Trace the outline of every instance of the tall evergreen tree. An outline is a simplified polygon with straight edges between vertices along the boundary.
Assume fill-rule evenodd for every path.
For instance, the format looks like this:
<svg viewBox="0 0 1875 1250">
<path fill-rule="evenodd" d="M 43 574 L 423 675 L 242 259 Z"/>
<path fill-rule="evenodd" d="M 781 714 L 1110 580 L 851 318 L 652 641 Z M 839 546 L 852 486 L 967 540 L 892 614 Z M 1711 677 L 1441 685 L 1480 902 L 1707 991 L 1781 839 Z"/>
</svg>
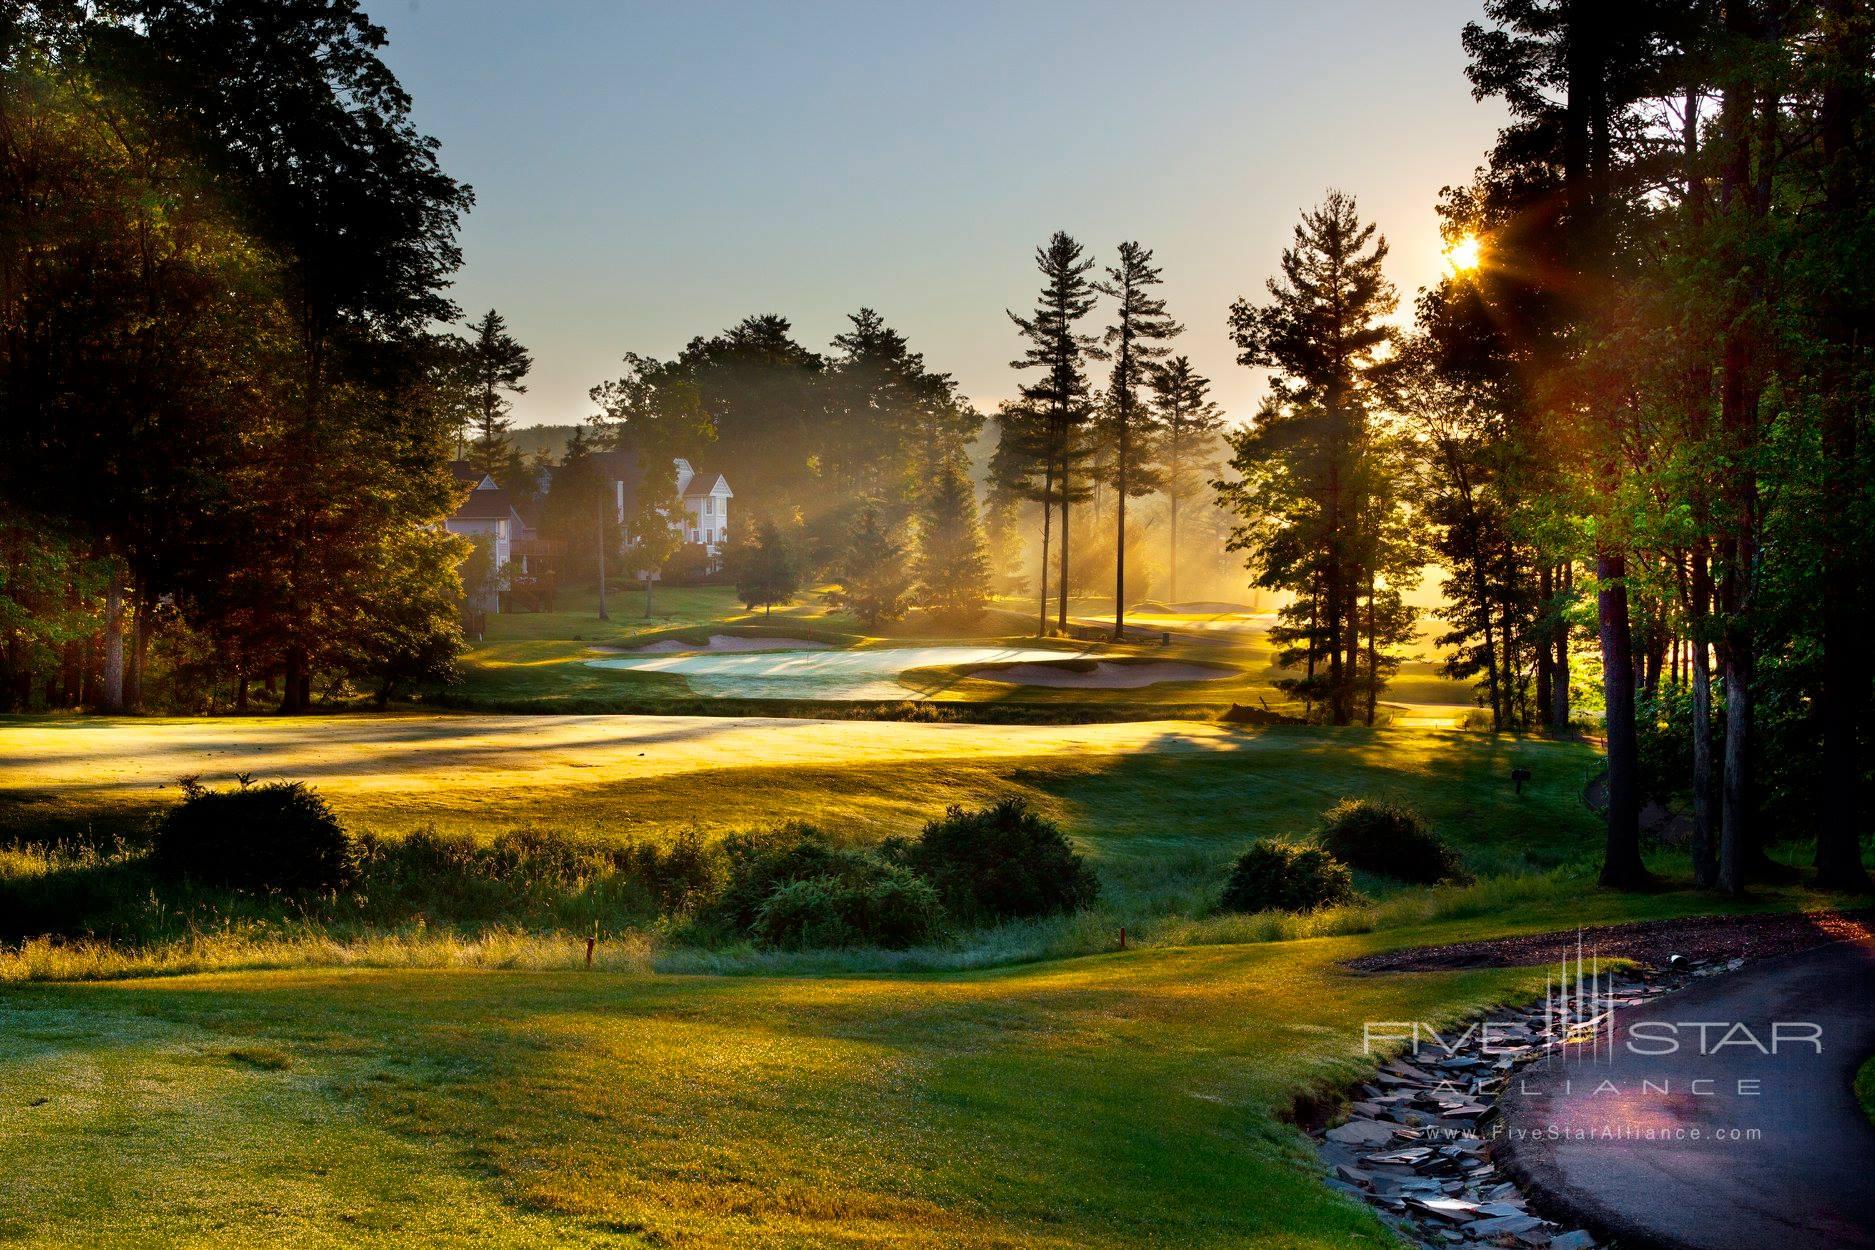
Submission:
<svg viewBox="0 0 1875 1250">
<path fill-rule="evenodd" d="M 1178 602 L 1177 581 L 1180 554 L 1179 525 L 1181 506 L 1201 492 L 1216 470 L 1223 419 L 1222 410 L 1209 398 L 1210 380 L 1195 370 L 1189 358 L 1179 354 L 1150 371 L 1149 377 L 1157 423 L 1162 432 L 1163 488 L 1169 511 L 1167 600 Z"/>
<path fill-rule="evenodd" d="M 983 417 L 959 395 L 954 377 L 927 369 L 923 355 L 911 350 L 906 339 L 869 307 L 848 316 L 850 328 L 833 339 L 834 355 L 827 370 L 830 422 L 823 455 L 829 475 L 837 478 L 854 497 L 886 503 L 898 517 L 919 491 L 919 473 L 932 458 L 961 453 L 982 426 Z"/>
<path fill-rule="evenodd" d="M 505 486 L 515 477 L 519 462 L 510 432 L 511 394 L 525 394 L 524 380 L 533 365 L 529 352 L 508 332 L 505 319 L 492 307 L 482 318 L 468 326 L 472 336 L 463 345 L 463 372 L 472 405 L 473 438 L 467 458 L 477 472 L 493 475 Z"/>
<path fill-rule="evenodd" d="M 1628 481 L 1619 428 L 1596 422 L 1593 409 L 1607 407 L 1593 368 L 1596 316 L 1605 305 L 1615 272 L 1621 226 L 1644 185 L 1624 182 L 1624 147 L 1637 128 L 1626 124 L 1631 107 L 1656 77 L 1663 5 L 1587 5 L 1568 0 L 1492 0 L 1485 9 L 1492 26 L 1469 25 L 1464 34 L 1475 95 L 1503 97 L 1514 115 L 1493 156 L 1493 174 L 1505 182 L 1532 173 L 1554 191 L 1548 213 L 1558 223 L 1546 258 L 1558 280 L 1547 332 L 1562 337 L 1544 403 L 1546 416 L 1570 428 L 1595 484 L 1588 497 L 1610 505 L 1625 497 Z M 1598 621 L 1609 773 L 1609 797 L 1602 881 L 1609 886 L 1632 889 L 1648 879 L 1639 851 L 1639 763 L 1635 700 L 1635 662 L 1625 528 L 1620 515 L 1608 510 L 1593 525 Z"/>
<path fill-rule="evenodd" d="M 771 520 L 763 520 L 756 525 L 750 538 L 734 545 L 731 554 L 731 570 L 741 602 L 748 608 L 763 607 L 765 616 L 770 614 L 774 605 L 790 603 L 799 591 L 799 571 L 793 555 L 779 526 Z"/>
<path fill-rule="evenodd" d="M 936 619 L 963 623 L 980 615 L 988 595 L 988 561 L 975 492 L 960 457 L 950 455 L 937 465 L 918 505 L 917 601 Z"/>
<path fill-rule="evenodd" d="M 1113 639 L 1124 638 L 1128 499 L 1153 493 L 1161 484 L 1158 461 L 1160 432 L 1156 410 L 1141 397 L 1158 361 L 1170 353 L 1164 343 L 1184 329 L 1166 314 L 1164 300 L 1151 293 L 1163 280 L 1150 250 L 1134 241 L 1119 245 L 1119 264 L 1106 270 L 1107 281 L 1094 284 L 1094 289 L 1116 301 L 1113 321 L 1104 334 L 1104 345 L 1113 363 L 1104 405 L 1106 441 L 1110 449 L 1110 483 L 1115 493 L 1115 575 Z"/>
<path fill-rule="evenodd" d="M 1064 232 L 1058 231 L 1035 253 L 1036 264 L 1045 279 L 1033 314 L 1026 318 L 1007 312 L 1027 343 L 1023 355 L 1012 363 L 1012 368 L 1041 370 L 1040 378 L 1024 383 L 1020 392 L 1032 411 L 1039 416 L 1044 483 L 1043 494 L 1058 501 L 1060 513 L 1057 629 L 1067 630 L 1069 587 L 1069 514 L 1071 505 L 1087 498 L 1087 486 L 1079 480 L 1079 470 L 1088 454 L 1084 429 L 1095 411 L 1084 362 L 1106 356 L 1095 337 L 1079 332 L 1075 326 L 1095 307 L 1096 291 L 1086 274 L 1095 266 L 1080 244 Z"/>
<path fill-rule="evenodd" d="M 1268 281 L 1269 303 L 1258 306 L 1241 299 L 1232 306 L 1229 323 L 1242 365 L 1272 369 L 1270 400 L 1252 425 L 1232 436 L 1233 465 L 1243 477 L 1222 492 L 1240 520 L 1238 547 L 1253 552 L 1263 585 L 1293 593 L 1291 624 L 1306 623 L 1310 669 L 1319 655 L 1327 667 L 1322 697 L 1333 724 L 1347 724 L 1354 718 L 1363 664 L 1361 595 L 1374 596 L 1373 566 L 1387 502 L 1372 460 L 1376 453 L 1372 416 L 1394 334 L 1387 322 L 1397 301 L 1382 268 L 1388 249 L 1372 224 L 1361 221 L 1353 198 L 1332 190 L 1320 206 L 1305 213 L 1281 259 L 1281 277 Z"/>
<path fill-rule="evenodd" d="M 838 566 L 838 586 L 826 596 L 830 602 L 852 614 L 868 631 L 882 623 L 901 620 L 908 609 L 914 578 L 907 548 L 876 503 L 864 502 Z"/>
</svg>

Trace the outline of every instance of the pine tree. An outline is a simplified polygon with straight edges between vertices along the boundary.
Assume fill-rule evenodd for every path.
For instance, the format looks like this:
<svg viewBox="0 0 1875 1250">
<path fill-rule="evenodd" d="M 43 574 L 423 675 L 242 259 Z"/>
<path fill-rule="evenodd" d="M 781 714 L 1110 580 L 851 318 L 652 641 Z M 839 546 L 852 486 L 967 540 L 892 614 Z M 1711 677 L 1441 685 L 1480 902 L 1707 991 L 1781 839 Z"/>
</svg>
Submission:
<svg viewBox="0 0 1875 1250">
<path fill-rule="evenodd" d="M 752 540 L 738 543 L 732 552 L 732 570 L 740 601 L 748 608 L 762 607 L 766 616 L 775 604 L 785 604 L 792 601 L 799 589 L 799 573 L 793 557 L 779 528 L 773 521 L 764 520 L 756 526 Z"/>
<path fill-rule="evenodd" d="M 1167 601 L 1176 603 L 1179 554 L 1179 520 L 1181 504 L 1201 491 L 1217 468 L 1217 455 L 1223 412 L 1209 397 L 1210 381 L 1194 369 L 1188 357 L 1179 354 L 1150 372 L 1154 409 L 1162 438 L 1162 486 L 1169 508 L 1168 575 Z"/>
<path fill-rule="evenodd" d="M 1584 462 L 1578 484 L 1587 499 L 1610 509 L 1593 521 L 1598 634 L 1601 649 L 1609 793 L 1602 884 L 1633 889 L 1648 881 L 1639 844 L 1640 772 L 1629 554 L 1624 518 L 1615 506 L 1630 490 L 1625 431 L 1608 415 L 1619 410 L 1623 384 L 1601 372 L 1604 320 L 1616 287 L 1621 227 L 1644 219 L 1638 209 L 1656 190 L 1652 144 L 1631 108 L 1647 89 L 1668 82 L 1660 59 L 1676 16 L 1668 5 L 1582 5 L 1566 0 L 1490 0 L 1485 10 L 1494 27 L 1469 24 L 1463 33 L 1475 95 L 1503 97 L 1515 118 L 1492 156 L 1491 183 L 1528 188 L 1528 207 L 1557 226 L 1528 251 L 1528 267 L 1554 292 L 1521 327 L 1529 338 L 1545 342 L 1551 399 L 1544 417 L 1569 430 Z M 1749 708 L 1742 684 L 1733 684 L 1741 696 L 1731 709 Z M 1728 107 L 1752 110 L 1728 91 Z"/>
<path fill-rule="evenodd" d="M 1388 249 L 1372 224 L 1363 224 L 1353 198 L 1332 190 L 1320 207 L 1306 212 L 1281 260 L 1281 278 L 1268 281 L 1270 303 L 1256 307 L 1241 299 L 1232 306 L 1230 323 L 1243 365 L 1273 369 L 1270 399 L 1254 424 L 1232 437 L 1233 465 L 1244 479 L 1223 492 L 1241 522 L 1233 547 L 1259 553 L 1263 585 L 1292 592 L 1291 621 L 1308 620 L 1310 667 L 1318 656 L 1327 662 L 1324 700 L 1332 723 L 1348 724 L 1355 714 L 1362 660 L 1360 596 L 1375 589 L 1368 571 L 1384 504 L 1371 488 L 1381 478 L 1368 461 L 1374 451 L 1371 410 L 1394 334 L 1386 322 L 1398 302 L 1382 268 Z"/>
<path fill-rule="evenodd" d="M 982 426 L 984 417 L 959 395 L 953 376 L 928 370 L 922 354 L 911 350 L 904 336 L 886 325 L 881 315 L 868 307 L 849 315 L 850 329 L 831 340 L 836 353 L 826 371 L 830 419 L 823 459 L 826 473 L 847 484 L 854 497 L 878 502 L 893 520 L 903 518 L 905 505 L 919 491 L 918 473 L 933 457 L 961 452 Z"/>
<path fill-rule="evenodd" d="M 1157 361 L 1169 353 L 1163 343 L 1184 329 L 1165 314 L 1165 301 L 1150 293 L 1162 280 L 1160 269 L 1153 264 L 1152 251 L 1133 241 L 1119 245 L 1119 265 L 1107 269 L 1108 280 L 1093 287 L 1117 302 L 1113 321 L 1104 334 L 1104 343 L 1113 363 L 1104 407 L 1106 440 L 1111 450 L 1110 482 L 1115 492 L 1115 545 L 1114 640 L 1123 639 L 1127 549 L 1126 524 L 1128 499 L 1153 493 L 1160 485 L 1157 411 L 1142 400 L 1140 391 L 1149 381 Z"/>
<path fill-rule="evenodd" d="M 493 475 L 507 486 L 521 464 L 509 433 L 512 423 L 508 415 L 513 405 L 507 395 L 526 393 L 523 381 L 533 365 L 528 351 L 508 332 L 505 319 L 492 307 L 482 319 L 469 325 L 472 336 L 464 346 L 463 371 L 473 405 L 474 436 L 467 459 L 477 472 Z"/>
<path fill-rule="evenodd" d="M 965 623 L 979 615 L 988 596 L 988 562 L 976 495 L 960 457 L 946 457 L 934 472 L 918 506 L 918 556 L 916 570 L 919 603 L 940 620 Z"/>
<path fill-rule="evenodd" d="M 1038 564 L 1038 638 L 1048 635 L 1049 564 L 1055 494 L 1054 462 L 1050 454 L 1046 415 L 1025 399 L 1001 404 L 996 417 L 998 440 L 989 465 L 992 491 L 1010 501 L 1032 501 L 1038 504 L 1042 525 Z"/>
<path fill-rule="evenodd" d="M 1088 497 L 1085 484 L 1075 485 L 1088 452 L 1084 428 L 1095 410 L 1083 362 L 1106 356 L 1094 337 L 1077 332 L 1074 326 L 1093 309 L 1097 294 L 1087 275 L 1094 265 L 1078 242 L 1059 230 L 1036 253 L 1036 265 L 1045 278 L 1033 316 L 1026 318 L 1007 312 L 1027 343 L 1023 356 L 1012 363 L 1012 369 L 1042 369 L 1042 377 L 1021 387 L 1021 394 L 1032 412 L 1040 418 L 1040 454 L 1043 470 L 1043 495 L 1059 502 L 1060 518 L 1057 628 L 1066 631 L 1069 590 L 1068 518 L 1071 505 Z"/>
<path fill-rule="evenodd" d="M 892 530 L 877 503 L 867 501 L 862 507 L 839 565 L 839 586 L 827 595 L 828 601 L 854 615 L 868 631 L 882 623 L 899 620 L 906 614 L 913 579 L 906 546 Z"/>
</svg>

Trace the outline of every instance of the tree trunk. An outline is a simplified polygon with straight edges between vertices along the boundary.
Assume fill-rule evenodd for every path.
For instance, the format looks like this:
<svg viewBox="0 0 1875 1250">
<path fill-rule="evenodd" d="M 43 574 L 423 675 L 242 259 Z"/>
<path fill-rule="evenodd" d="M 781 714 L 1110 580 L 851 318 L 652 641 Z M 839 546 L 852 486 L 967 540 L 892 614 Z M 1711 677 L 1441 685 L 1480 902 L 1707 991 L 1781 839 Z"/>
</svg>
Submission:
<svg viewBox="0 0 1875 1250">
<path fill-rule="evenodd" d="M 1048 579 L 1053 502 L 1052 496 L 1053 480 L 1053 469 L 1051 464 L 1045 469 L 1044 488 L 1041 508 L 1043 523 L 1039 583 L 1038 638 L 1045 638 L 1048 634 L 1047 620 L 1049 595 Z"/>
<path fill-rule="evenodd" d="M 99 694 L 101 704 L 107 710 L 118 711 L 123 709 L 125 670 L 122 574 L 117 557 L 109 558 L 109 572 L 107 578 L 105 611 L 102 636 L 103 652 L 101 687 Z"/>
<path fill-rule="evenodd" d="M 1128 441 L 1126 427 L 1127 415 L 1122 411 L 1117 449 L 1116 478 L 1116 572 L 1113 640 L 1120 643 L 1124 637 L 1125 571 L 1125 531 L 1126 521 Z"/>
<path fill-rule="evenodd" d="M 1059 539 L 1059 551 L 1058 604 L 1057 627 L 1064 636 L 1068 634 L 1070 491 L 1070 475 L 1065 449 L 1060 478 L 1062 487 L 1060 500 L 1061 524 Z"/>
<path fill-rule="evenodd" d="M 1822 567 L 1821 792 L 1814 856 L 1819 886 L 1855 892 L 1870 890 L 1871 882 L 1861 860 L 1858 738 L 1868 699 L 1867 642 L 1857 628 L 1866 581 L 1860 566 L 1861 544 L 1853 525 L 1859 415 L 1854 371 L 1857 348 L 1866 342 L 1868 311 L 1857 306 L 1840 282 L 1824 293 L 1823 336 L 1829 348 L 1821 393 L 1822 419 L 1824 539 Z M 1851 144 L 1855 119 L 1867 106 L 1856 98 L 1868 56 L 1867 41 L 1846 0 L 1828 0 L 1824 57 L 1827 70 L 1821 105 L 1821 140 L 1826 182 L 1823 227 L 1847 231 L 1858 199 Z"/>
<path fill-rule="evenodd" d="M 1370 727 L 1374 726 L 1377 707 L 1378 676 L 1376 631 L 1377 627 L 1376 580 L 1374 572 L 1370 568 L 1367 583 L 1368 620 L 1367 625 L 1367 695 L 1365 711 L 1365 724 Z"/>
<path fill-rule="evenodd" d="M 1648 876 L 1640 855 L 1638 742 L 1636 733 L 1633 651 L 1624 555 L 1604 548 L 1597 553 L 1598 615 L 1604 678 L 1605 725 L 1607 743 L 1608 801 L 1605 853 L 1600 879 L 1603 886 L 1630 890 L 1645 884 Z"/>
<path fill-rule="evenodd" d="M 1325 598 L 1328 635 L 1329 687 L 1327 700 L 1331 722 L 1336 725 L 1346 725 L 1351 718 L 1345 690 L 1344 668 L 1343 626 L 1345 598 L 1340 582 L 1338 563 L 1331 555 Z"/>
<path fill-rule="evenodd" d="M 1559 612 L 1552 626 L 1550 644 L 1555 649 L 1551 668 L 1552 686 L 1550 702 L 1553 728 L 1560 733 L 1566 733 L 1570 727 L 1571 713 L 1571 677 L 1569 653 L 1570 642 L 1568 622 Z M 1573 564 L 1566 562 L 1562 565 L 1559 591 L 1566 599 L 1573 594 Z"/>
<path fill-rule="evenodd" d="M 1536 662 L 1535 681 L 1538 722 L 1546 728 L 1553 724 L 1552 711 L 1553 655 L 1550 636 L 1545 632 L 1539 636 L 1536 648 Z M 1538 571 L 1538 598 L 1544 612 L 1553 610 L 1555 592 L 1553 566 L 1544 560 Z"/>
<path fill-rule="evenodd" d="M 1693 714 L 1692 822 L 1693 826 L 1691 851 L 1695 883 L 1702 887 L 1711 887 L 1717 878 L 1714 829 L 1715 795 L 1713 760 L 1711 672 L 1709 654 L 1711 591 L 1709 539 L 1699 538 L 1692 555 L 1690 632 L 1692 636 L 1688 664 L 1691 675 Z"/>
<path fill-rule="evenodd" d="M 143 686 L 147 654 L 149 605 L 140 580 L 133 584 L 133 597 L 134 605 L 131 618 L 131 636 L 126 668 L 124 699 L 126 709 L 141 710 L 144 701 Z"/>
<path fill-rule="evenodd" d="M 1180 491 L 1177 480 L 1179 465 L 1175 455 L 1167 479 L 1168 484 L 1169 520 L 1168 577 L 1167 602 L 1169 606 L 1178 603 L 1176 591 L 1176 571 L 1178 556 L 1178 516 Z"/>
<path fill-rule="evenodd" d="M 1751 816 L 1750 757 L 1753 716 L 1751 701 L 1752 656 L 1750 643 L 1743 630 L 1730 628 L 1731 615 L 1728 611 L 1727 637 L 1721 649 L 1721 668 L 1725 699 L 1725 730 L 1721 792 L 1721 830 L 1718 871 L 1718 887 L 1734 898 L 1744 893 L 1751 856 L 1752 825 Z"/>
<path fill-rule="evenodd" d="M 598 575 L 598 588 L 597 619 L 601 621 L 610 621 L 606 603 L 606 578 L 605 503 L 602 498 L 598 519 L 596 551 Z"/>
<path fill-rule="evenodd" d="M 302 646 L 296 641 L 288 644 L 285 654 L 285 668 L 280 711 L 284 714 L 294 714 L 306 711 L 309 705 L 309 676 L 306 671 L 308 662 Z"/>
</svg>

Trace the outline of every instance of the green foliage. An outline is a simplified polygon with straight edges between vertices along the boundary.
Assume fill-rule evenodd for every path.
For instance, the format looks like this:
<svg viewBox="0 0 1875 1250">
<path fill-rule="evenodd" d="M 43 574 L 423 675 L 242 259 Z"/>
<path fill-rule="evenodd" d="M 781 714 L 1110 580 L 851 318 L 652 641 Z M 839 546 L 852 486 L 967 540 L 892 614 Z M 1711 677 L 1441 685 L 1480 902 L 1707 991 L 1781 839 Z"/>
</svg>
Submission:
<svg viewBox="0 0 1875 1250">
<path fill-rule="evenodd" d="M 1230 912 L 1255 912 L 1269 910 L 1304 912 L 1345 903 L 1353 898 L 1352 881 L 1348 867 L 1326 851 L 1316 847 L 1267 840 L 1255 843 L 1237 859 L 1218 902 L 1220 909 Z"/>
<path fill-rule="evenodd" d="M 517 470 L 526 463 L 510 437 L 512 403 L 506 395 L 526 393 L 523 381 L 532 368 L 532 359 L 526 348 L 508 332 L 505 319 L 492 307 L 481 319 L 468 327 L 472 336 L 458 342 L 460 383 L 465 404 L 459 419 L 474 434 L 466 450 L 470 466 L 479 473 L 493 475 L 504 488 L 515 489 Z"/>
<path fill-rule="evenodd" d="M 206 789 L 191 779 L 184 781 L 185 799 L 166 813 L 157 827 L 152 848 L 152 865 L 163 875 L 239 890 L 292 893 L 329 890 L 345 885 L 351 874 L 350 844 L 342 827 L 322 798 L 302 782 L 275 782 L 221 791 Z"/>
<path fill-rule="evenodd" d="M 469 929 L 497 924 L 552 927 L 579 932 L 594 925 L 607 932 L 658 916 L 687 914 L 713 895 L 722 877 L 721 857 L 693 832 L 682 833 L 666 848 L 530 829 L 504 832 L 491 841 L 421 829 L 403 838 L 358 837 L 354 850 L 355 878 L 350 903 L 359 917 L 394 926 L 421 917 L 429 923 Z"/>
<path fill-rule="evenodd" d="M 1404 496 L 1407 476 L 1398 439 L 1388 439 L 1378 418 L 1395 332 L 1388 322 L 1398 300 L 1383 270 L 1388 248 L 1373 224 L 1362 221 L 1353 198 L 1332 190 L 1319 207 L 1306 211 L 1270 285 L 1268 304 L 1234 303 L 1229 317 L 1241 364 L 1272 369 L 1271 391 L 1255 421 L 1229 435 L 1237 477 L 1220 487 L 1220 499 L 1238 520 L 1228 546 L 1243 552 L 1258 586 L 1292 595 L 1271 638 L 1287 645 L 1279 658 L 1286 668 L 1306 667 L 1307 674 L 1286 684 L 1292 695 L 1321 704 L 1335 725 L 1374 719 L 1374 705 L 1399 645 L 1410 638 L 1411 612 L 1400 599 L 1399 588 L 1410 585 L 1421 561 Z"/>
<path fill-rule="evenodd" d="M 1320 839 L 1323 848 L 1337 859 L 1355 869 L 1408 882 L 1432 884 L 1444 881 L 1465 882 L 1471 879 L 1455 853 L 1432 833 L 1414 812 L 1396 804 L 1346 798 L 1322 816 Z"/>
<path fill-rule="evenodd" d="M 773 890 L 758 911 L 750 933 L 759 946 L 780 949 L 838 948 L 865 945 L 897 950 L 931 941 L 941 933 L 945 917 L 934 888 L 905 869 L 859 856 L 861 865 L 835 873 L 791 881 Z"/>
<path fill-rule="evenodd" d="M 988 592 L 988 570 L 985 546 L 974 489 L 959 458 L 952 457 L 941 464 L 919 500 L 917 578 L 919 603 L 937 619 L 966 623 L 981 614 Z"/>
<path fill-rule="evenodd" d="M 844 556 L 837 569 L 839 586 L 827 594 L 828 601 L 852 614 L 869 631 L 881 623 L 902 619 L 908 609 L 912 577 L 906 548 L 886 522 L 879 506 L 869 502 L 863 506 L 847 544 Z"/>
<path fill-rule="evenodd" d="M 792 553 L 778 526 L 773 521 L 763 521 L 757 526 L 752 540 L 735 544 L 728 557 L 739 597 L 747 608 L 767 608 L 792 601 L 799 589 L 799 572 Z"/>
<path fill-rule="evenodd" d="M 344 667 L 355 680 L 370 684 L 380 710 L 402 689 L 445 683 L 455 676 L 455 661 L 464 644 L 459 610 L 464 600 L 464 583 L 457 568 L 479 558 L 480 564 L 473 572 L 485 589 L 496 573 L 486 544 L 471 548 L 461 538 L 437 529 L 396 529 L 386 532 L 374 543 L 370 575 L 363 580 L 358 596 L 347 601 L 342 619 Z"/>
<path fill-rule="evenodd" d="M 942 819 L 928 822 L 917 841 L 892 849 L 904 862 L 933 885 L 951 913 L 967 921 L 980 922 L 1036 917 L 1076 911 L 1093 904 L 1099 893 L 1099 881 L 1056 824 L 1034 812 L 1023 798 L 1005 798 L 974 812 L 953 804 Z"/>
</svg>

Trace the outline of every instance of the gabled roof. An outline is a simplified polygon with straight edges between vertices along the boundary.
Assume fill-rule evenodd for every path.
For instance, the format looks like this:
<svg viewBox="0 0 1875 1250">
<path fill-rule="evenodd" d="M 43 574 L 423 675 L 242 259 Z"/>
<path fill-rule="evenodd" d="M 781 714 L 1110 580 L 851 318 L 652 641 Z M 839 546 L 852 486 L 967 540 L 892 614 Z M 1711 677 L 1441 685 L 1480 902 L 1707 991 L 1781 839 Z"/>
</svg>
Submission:
<svg viewBox="0 0 1875 1250">
<path fill-rule="evenodd" d="M 449 465 L 452 475 L 458 483 L 480 489 L 485 482 L 492 483 L 492 478 L 474 469 L 467 460 L 452 460 Z"/>
<path fill-rule="evenodd" d="M 609 483 L 623 481 L 634 488 L 643 473 L 635 450 L 627 448 L 620 450 L 591 453 L 589 459 L 602 480 Z"/>
<path fill-rule="evenodd" d="M 733 492 L 729 490 L 726 480 L 721 473 L 711 470 L 697 470 L 683 492 L 685 498 L 701 497 L 713 493 L 720 482 L 725 495 L 733 498 Z"/>
<path fill-rule="evenodd" d="M 455 520 L 469 520 L 492 521 L 520 519 L 508 491 L 497 489 L 477 489 L 469 493 L 465 501 L 449 519 Z"/>
</svg>

